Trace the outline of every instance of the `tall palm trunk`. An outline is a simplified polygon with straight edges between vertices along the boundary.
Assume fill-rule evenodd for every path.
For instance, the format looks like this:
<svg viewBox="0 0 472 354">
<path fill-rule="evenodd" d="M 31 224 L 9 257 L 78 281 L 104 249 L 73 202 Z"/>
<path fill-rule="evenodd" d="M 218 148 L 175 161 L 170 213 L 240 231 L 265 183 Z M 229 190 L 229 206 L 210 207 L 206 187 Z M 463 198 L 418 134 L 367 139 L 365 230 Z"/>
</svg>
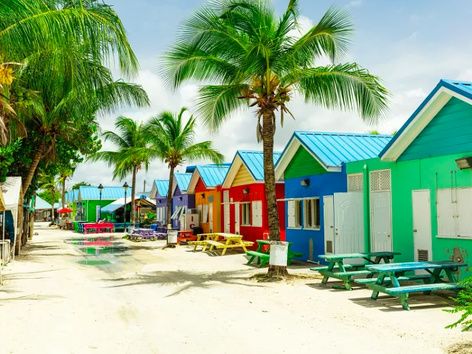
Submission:
<svg viewBox="0 0 472 354">
<path fill-rule="evenodd" d="M 25 196 L 35 174 L 38 166 L 43 156 L 44 148 L 44 143 L 41 143 L 36 152 L 34 156 L 27 175 L 23 181 L 22 185 L 22 189 L 20 194 L 18 206 L 18 219 L 17 221 L 18 233 L 16 236 L 16 240 L 14 248 L 15 250 L 15 255 L 19 255 L 21 248 L 21 243 L 23 232 L 23 225 L 24 211 L 23 207 Z"/>
<path fill-rule="evenodd" d="M 61 182 L 61 200 L 62 206 L 64 209 L 65 205 L 65 191 L 66 177 L 62 177 Z"/>
<path fill-rule="evenodd" d="M 132 180 L 131 201 L 131 223 L 134 225 L 136 222 L 135 205 L 136 185 L 137 166 L 133 166 L 132 176 Z M 126 212 L 126 205 L 125 207 L 125 214 Z"/>
<path fill-rule="evenodd" d="M 269 232 L 269 239 L 273 241 L 280 241 L 279 221 L 276 198 L 276 194 L 275 187 L 276 187 L 273 157 L 274 146 L 275 124 L 274 113 L 268 113 L 263 115 L 262 137 L 263 147 L 265 194 L 267 203 Z M 268 271 L 269 275 L 286 275 L 287 271 L 286 266 L 270 266 Z"/>
<path fill-rule="evenodd" d="M 171 165 L 170 167 L 169 178 L 169 184 L 167 196 L 167 208 L 166 223 L 167 225 L 171 224 L 172 210 L 172 203 L 173 183 L 174 173 L 175 167 Z"/>
</svg>

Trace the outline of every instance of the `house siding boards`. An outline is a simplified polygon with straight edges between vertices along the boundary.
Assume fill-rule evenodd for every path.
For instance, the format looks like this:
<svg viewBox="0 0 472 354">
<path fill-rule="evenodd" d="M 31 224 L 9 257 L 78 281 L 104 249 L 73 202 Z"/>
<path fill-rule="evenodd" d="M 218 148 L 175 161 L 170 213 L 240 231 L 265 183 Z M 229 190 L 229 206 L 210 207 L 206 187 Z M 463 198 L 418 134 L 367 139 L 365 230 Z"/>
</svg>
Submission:
<svg viewBox="0 0 472 354">
<path fill-rule="evenodd" d="M 241 165 L 232 185 L 234 186 L 238 186 L 250 184 L 255 182 L 254 178 L 252 176 L 246 167 L 247 166 Z"/>
<path fill-rule="evenodd" d="M 195 206 L 199 209 L 200 217 L 200 225 L 202 228 L 204 233 L 213 232 L 221 232 L 220 214 L 221 202 L 221 196 L 220 198 L 221 189 L 220 187 L 209 189 L 204 184 L 200 178 L 195 188 Z M 212 216 L 214 222 L 210 223 L 210 211 L 208 211 L 208 215 L 205 217 L 206 221 L 203 218 L 203 212 L 204 208 L 212 209 Z"/>
<path fill-rule="evenodd" d="M 173 210 L 175 211 L 179 207 L 185 207 L 188 209 L 186 210 L 191 209 L 195 207 L 195 195 L 191 194 L 182 193 L 179 187 L 180 186 L 177 186 L 174 193 L 173 200 Z M 174 219 L 173 218 L 172 223 L 174 229 L 181 229 L 180 220 L 178 219 Z"/>
<path fill-rule="evenodd" d="M 472 106 L 454 97 L 452 97 L 449 101 L 400 157 L 398 161 L 410 160 L 456 153 L 472 151 Z"/>
<path fill-rule="evenodd" d="M 301 176 L 306 176 L 318 174 L 327 172 L 307 151 L 304 147 L 299 147 L 288 167 L 285 173 L 285 178 L 289 179 L 292 178 L 297 178 Z M 311 162 L 307 165 L 307 160 Z"/>
</svg>

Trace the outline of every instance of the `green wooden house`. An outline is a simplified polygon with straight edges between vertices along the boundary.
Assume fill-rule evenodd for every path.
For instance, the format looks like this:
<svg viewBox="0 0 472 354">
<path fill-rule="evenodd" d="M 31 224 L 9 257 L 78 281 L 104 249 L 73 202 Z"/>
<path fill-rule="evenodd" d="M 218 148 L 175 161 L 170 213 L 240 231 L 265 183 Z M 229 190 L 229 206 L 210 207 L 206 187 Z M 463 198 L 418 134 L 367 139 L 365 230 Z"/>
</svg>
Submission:
<svg viewBox="0 0 472 354">
<path fill-rule="evenodd" d="M 372 251 L 387 251 L 391 250 L 402 252 L 395 261 L 428 260 L 441 260 L 450 259 L 467 263 L 470 269 L 464 269 L 463 273 L 470 274 L 472 270 L 472 189 L 472 83 L 444 80 L 442 79 L 380 154 L 378 158 L 348 163 L 346 167 L 348 182 L 348 190 L 362 191 L 364 200 L 364 218 L 365 246 Z"/>
<path fill-rule="evenodd" d="M 78 221 L 94 222 L 98 220 L 99 211 L 100 209 L 118 199 L 125 197 L 125 189 L 122 187 L 103 187 L 102 191 L 100 192 L 99 188 L 94 186 L 80 186 L 78 192 L 76 206 L 76 214 L 75 219 Z M 127 192 L 127 198 L 130 198 L 130 188 Z"/>
</svg>

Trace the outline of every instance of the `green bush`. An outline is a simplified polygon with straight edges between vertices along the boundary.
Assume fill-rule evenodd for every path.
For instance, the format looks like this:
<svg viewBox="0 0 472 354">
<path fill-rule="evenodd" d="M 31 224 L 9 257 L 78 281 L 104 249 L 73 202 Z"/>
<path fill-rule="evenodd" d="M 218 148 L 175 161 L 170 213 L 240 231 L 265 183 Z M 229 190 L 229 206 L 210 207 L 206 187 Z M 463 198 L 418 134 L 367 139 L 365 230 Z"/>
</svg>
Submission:
<svg viewBox="0 0 472 354">
<path fill-rule="evenodd" d="M 458 296 L 454 300 L 456 304 L 454 308 L 448 312 L 455 313 L 459 313 L 460 317 L 457 321 L 449 325 L 448 328 L 454 328 L 460 325 L 464 331 L 472 330 L 472 276 L 460 282 L 465 288 L 459 292 Z"/>
</svg>

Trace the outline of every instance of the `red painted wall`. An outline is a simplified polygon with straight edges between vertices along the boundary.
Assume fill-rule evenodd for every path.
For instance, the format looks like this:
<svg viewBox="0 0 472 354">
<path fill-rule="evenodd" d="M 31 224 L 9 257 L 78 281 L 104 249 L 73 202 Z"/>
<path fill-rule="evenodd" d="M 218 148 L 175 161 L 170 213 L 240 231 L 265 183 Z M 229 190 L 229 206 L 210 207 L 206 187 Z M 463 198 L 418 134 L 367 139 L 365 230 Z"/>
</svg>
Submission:
<svg viewBox="0 0 472 354">
<path fill-rule="evenodd" d="M 237 186 L 228 188 L 222 190 L 221 199 L 223 201 L 223 190 L 229 190 L 229 197 L 232 202 L 230 206 L 230 232 L 235 233 L 235 202 L 262 201 L 262 227 L 246 226 L 240 225 L 240 234 L 243 235 L 245 240 L 256 242 L 257 239 L 266 239 L 269 231 L 268 224 L 267 205 L 263 183 L 256 183 L 252 184 Z M 285 204 L 282 200 L 277 202 L 280 226 L 281 239 L 285 241 Z M 279 182 L 276 186 L 276 199 L 284 199 L 284 184 Z M 224 224 L 225 226 L 223 203 L 221 209 L 221 227 L 224 231 Z M 247 188 L 249 189 L 249 193 L 246 194 L 242 191 Z M 240 212 L 240 221 L 241 219 L 241 210 Z"/>
</svg>

